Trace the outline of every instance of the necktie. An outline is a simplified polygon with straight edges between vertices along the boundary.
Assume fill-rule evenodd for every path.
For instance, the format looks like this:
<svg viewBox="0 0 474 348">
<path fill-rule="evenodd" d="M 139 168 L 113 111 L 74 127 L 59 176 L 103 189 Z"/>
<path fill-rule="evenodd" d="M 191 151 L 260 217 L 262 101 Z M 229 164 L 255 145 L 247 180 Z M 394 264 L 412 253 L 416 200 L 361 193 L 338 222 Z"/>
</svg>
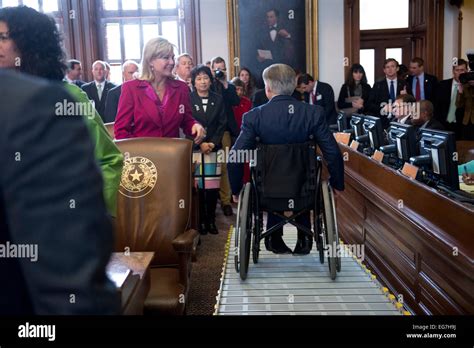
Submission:
<svg viewBox="0 0 474 348">
<path fill-rule="evenodd" d="M 416 91 L 415 93 L 416 101 L 420 101 L 421 97 L 421 91 L 419 77 L 415 77 L 416 81 Z"/>
<path fill-rule="evenodd" d="M 394 82 L 393 79 L 390 83 L 390 92 L 389 90 L 390 95 L 390 99 L 393 103 L 395 100 L 395 93 L 394 86 Z"/>
<path fill-rule="evenodd" d="M 102 97 L 102 92 L 103 92 L 102 88 L 102 84 L 98 84 L 97 86 L 97 90 L 99 99 L 100 101 Z"/>
<path fill-rule="evenodd" d="M 456 114 L 455 116 L 456 110 L 456 102 L 458 91 L 458 86 L 457 82 L 453 82 L 453 88 L 451 94 L 451 101 L 447 117 L 447 122 L 450 123 L 455 123 L 456 121 Z"/>
</svg>

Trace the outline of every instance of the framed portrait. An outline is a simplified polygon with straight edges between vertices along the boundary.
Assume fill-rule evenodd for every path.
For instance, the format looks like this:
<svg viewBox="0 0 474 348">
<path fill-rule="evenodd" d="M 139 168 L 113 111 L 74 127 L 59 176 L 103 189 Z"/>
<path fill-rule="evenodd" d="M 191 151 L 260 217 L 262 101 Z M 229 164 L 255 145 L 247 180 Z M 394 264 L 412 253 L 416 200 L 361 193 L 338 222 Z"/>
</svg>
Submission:
<svg viewBox="0 0 474 348">
<path fill-rule="evenodd" d="M 236 76 L 242 67 L 249 69 L 259 86 L 263 85 L 261 76 L 264 69 L 269 66 L 276 63 L 282 63 L 290 65 L 298 72 L 309 72 L 316 80 L 318 76 L 318 0 L 267 0 L 263 1 L 247 0 L 227 0 L 229 42 L 230 76 Z"/>
</svg>

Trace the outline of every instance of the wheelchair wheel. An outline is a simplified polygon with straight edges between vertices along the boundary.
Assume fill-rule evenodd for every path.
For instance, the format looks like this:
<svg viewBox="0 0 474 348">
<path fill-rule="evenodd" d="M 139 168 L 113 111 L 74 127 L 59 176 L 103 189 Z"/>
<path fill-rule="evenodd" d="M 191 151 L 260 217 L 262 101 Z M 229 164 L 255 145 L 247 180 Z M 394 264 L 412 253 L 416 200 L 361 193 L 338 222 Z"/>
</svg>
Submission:
<svg viewBox="0 0 474 348">
<path fill-rule="evenodd" d="M 241 205 L 241 212 L 239 222 L 240 235 L 239 248 L 240 270 L 240 279 L 245 280 L 247 276 L 250 256 L 250 249 L 252 228 L 251 191 L 251 184 L 247 183 L 244 188 L 244 190 Z"/>
<path fill-rule="evenodd" d="M 338 256 L 339 250 L 339 242 L 335 216 L 335 209 L 334 200 L 331 189 L 327 181 L 322 181 L 322 187 L 324 210 L 324 217 L 325 227 L 328 249 L 330 252 L 328 256 L 328 260 L 330 275 L 333 281 L 336 277 L 339 268 L 340 271 L 340 261 Z"/>
<path fill-rule="evenodd" d="M 239 248 L 240 234 L 240 222 L 241 208 L 241 204 L 243 197 L 244 190 L 241 190 L 240 195 L 239 193 L 239 198 L 236 217 L 236 222 L 234 228 L 234 263 L 236 272 L 239 273 L 240 271 L 240 252 Z"/>
<path fill-rule="evenodd" d="M 262 221 L 263 217 L 262 214 L 259 214 L 258 209 L 259 208 L 255 207 L 254 218 L 255 216 L 254 223 L 253 229 L 254 227 L 253 236 L 253 250 L 252 248 L 253 263 L 256 264 L 258 263 L 260 247 L 260 238 L 263 227 Z"/>
<path fill-rule="evenodd" d="M 323 264 L 324 262 L 324 252 L 325 248 L 324 241 L 324 237 L 322 211 L 322 196 L 318 191 L 315 201 L 315 207 L 313 213 L 315 241 L 317 250 L 318 250 L 320 263 Z"/>
</svg>

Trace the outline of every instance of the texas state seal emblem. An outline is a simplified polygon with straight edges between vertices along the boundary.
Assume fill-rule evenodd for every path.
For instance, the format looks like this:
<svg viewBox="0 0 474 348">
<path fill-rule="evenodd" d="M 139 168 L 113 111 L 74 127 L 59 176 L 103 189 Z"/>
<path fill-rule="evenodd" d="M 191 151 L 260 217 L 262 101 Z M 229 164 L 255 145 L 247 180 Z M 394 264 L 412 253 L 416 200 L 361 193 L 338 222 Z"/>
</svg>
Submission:
<svg viewBox="0 0 474 348">
<path fill-rule="evenodd" d="M 144 157 L 137 156 L 135 157 L 130 157 L 124 160 L 124 165 L 123 167 L 119 192 L 123 195 L 130 198 L 137 198 L 144 197 L 152 191 L 156 184 L 157 178 L 157 169 L 152 161 Z"/>
</svg>

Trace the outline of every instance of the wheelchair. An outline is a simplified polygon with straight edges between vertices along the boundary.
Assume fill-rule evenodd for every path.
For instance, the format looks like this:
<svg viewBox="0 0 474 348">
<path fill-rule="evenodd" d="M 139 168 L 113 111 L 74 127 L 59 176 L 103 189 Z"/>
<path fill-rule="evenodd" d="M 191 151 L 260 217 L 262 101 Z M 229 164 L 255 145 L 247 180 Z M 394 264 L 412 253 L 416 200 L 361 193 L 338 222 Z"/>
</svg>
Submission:
<svg viewBox="0 0 474 348">
<path fill-rule="evenodd" d="M 245 184 L 240 193 L 237 212 L 236 223 L 234 228 L 235 242 L 235 269 L 243 281 L 247 278 L 251 249 L 253 262 L 257 264 L 259 260 L 260 244 L 261 240 L 275 232 L 289 222 L 315 241 L 320 263 L 324 263 L 326 251 L 330 251 L 327 256 L 330 276 L 332 280 L 336 279 L 337 273 L 341 271 L 340 249 L 334 198 L 332 189 L 328 181 L 321 180 L 322 168 L 322 159 L 316 155 L 316 145 L 312 139 L 305 143 L 276 145 L 260 144 L 257 138 L 256 157 L 250 164 L 251 181 Z M 276 215 L 283 220 L 264 232 L 263 225 L 263 212 Z M 313 221 L 309 229 L 295 221 L 297 217 L 312 210 Z M 293 213 L 287 217 L 283 212 L 289 212 Z"/>
</svg>

